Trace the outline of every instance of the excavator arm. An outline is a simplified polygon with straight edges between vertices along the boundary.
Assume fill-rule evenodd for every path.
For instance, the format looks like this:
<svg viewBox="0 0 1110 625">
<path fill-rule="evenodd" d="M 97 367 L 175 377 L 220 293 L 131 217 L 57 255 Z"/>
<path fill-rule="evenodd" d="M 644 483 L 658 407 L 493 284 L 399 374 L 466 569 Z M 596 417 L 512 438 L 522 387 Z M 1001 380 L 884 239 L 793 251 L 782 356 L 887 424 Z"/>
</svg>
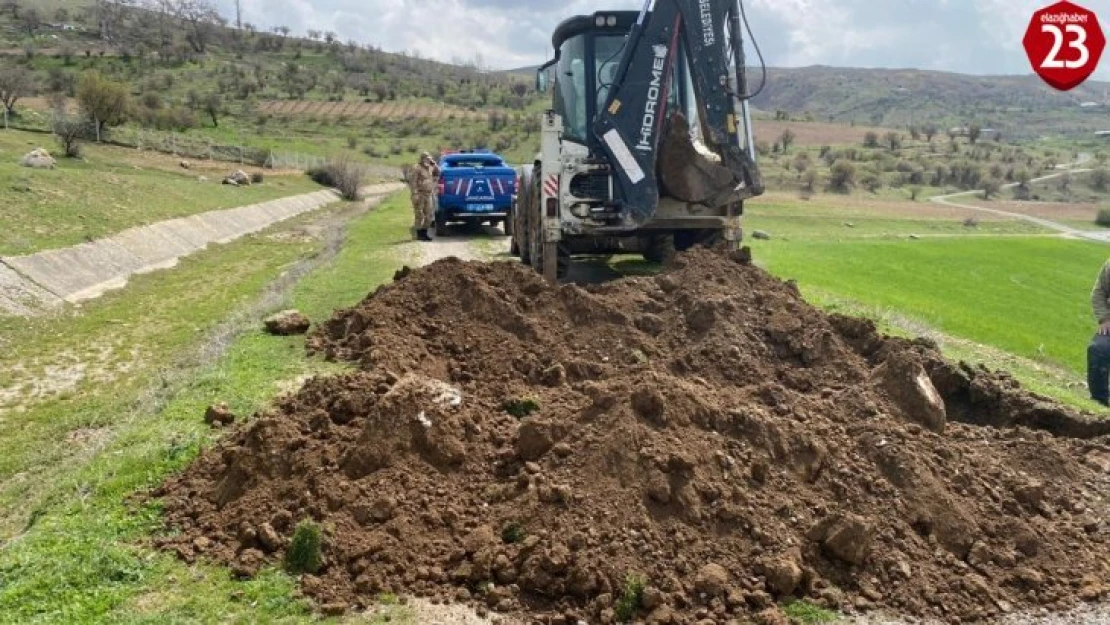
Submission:
<svg viewBox="0 0 1110 625">
<path fill-rule="evenodd" d="M 763 183 L 752 152 L 750 126 L 737 109 L 746 89 L 741 16 L 736 0 L 648 0 L 629 36 L 603 108 L 599 110 L 592 129 L 613 167 L 616 183 L 621 187 L 621 221 L 630 228 L 644 224 L 654 213 L 661 195 L 712 208 L 735 204 L 763 193 Z M 694 145 L 685 112 L 673 105 L 670 91 L 675 82 L 680 48 L 684 53 L 693 88 L 693 101 L 706 151 Z"/>
</svg>

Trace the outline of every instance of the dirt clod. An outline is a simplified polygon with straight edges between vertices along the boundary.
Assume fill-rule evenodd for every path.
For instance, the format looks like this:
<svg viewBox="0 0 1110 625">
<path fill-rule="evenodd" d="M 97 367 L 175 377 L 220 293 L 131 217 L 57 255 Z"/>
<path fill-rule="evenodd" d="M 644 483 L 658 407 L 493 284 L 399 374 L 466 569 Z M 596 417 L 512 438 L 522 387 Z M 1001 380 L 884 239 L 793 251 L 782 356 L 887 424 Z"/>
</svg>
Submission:
<svg viewBox="0 0 1110 625">
<path fill-rule="evenodd" d="M 307 333 L 311 326 L 311 321 L 304 315 L 298 311 L 294 310 L 285 310 L 269 317 L 264 320 L 264 326 L 266 331 L 270 334 L 278 336 L 288 336 L 299 335 Z"/>
<path fill-rule="evenodd" d="M 235 416 L 230 410 L 226 403 L 221 403 L 217 405 L 209 406 L 206 410 L 204 417 L 204 421 L 211 426 L 216 427 L 220 427 L 232 424 L 235 420 Z"/>
<path fill-rule="evenodd" d="M 933 343 L 881 336 L 868 321 L 826 314 L 804 303 L 797 290 L 732 254 L 699 249 L 681 255 L 666 274 L 586 287 L 550 285 L 521 266 L 445 260 L 411 272 L 318 327 L 309 338 L 310 349 L 358 365 L 358 371 L 316 378 L 249 421 L 160 488 L 171 532 L 159 542 L 183 559 L 223 561 L 241 578 L 285 560 L 306 520 L 318 525 L 319 570 L 302 579 L 302 591 L 320 605 L 363 609 L 384 592 L 460 601 L 537 622 L 605 622 L 634 607 L 635 620 L 656 623 L 786 622 L 775 601 L 793 596 L 830 609 L 874 610 L 948 622 L 988 621 L 1007 610 L 1059 609 L 1105 598 L 1110 577 L 1105 492 L 1110 492 L 1109 425 L 1024 391 L 1010 376 L 943 359 Z M 629 579 L 641 580 L 638 602 L 628 602 Z"/>
</svg>

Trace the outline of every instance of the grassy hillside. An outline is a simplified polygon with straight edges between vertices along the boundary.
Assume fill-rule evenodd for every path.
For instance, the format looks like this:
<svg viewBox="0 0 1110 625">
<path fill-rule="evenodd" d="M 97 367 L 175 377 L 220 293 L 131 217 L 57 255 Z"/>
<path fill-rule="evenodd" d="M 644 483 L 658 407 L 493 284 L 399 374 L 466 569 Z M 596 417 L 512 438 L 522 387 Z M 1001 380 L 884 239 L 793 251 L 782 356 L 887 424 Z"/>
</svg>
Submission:
<svg viewBox="0 0 1110 625">
<path fill-rule="evenodd" d="M 100 3 L 58 2 L 51 6 L 20 0 L 19 10 L 0 10 L 0 51 L 5 65 L 34 76 L 33 84 L 15 106 L 15 126 L 47 129 L 50 115 L 42 114 L 67 97 L 71 111 L 80 76 L 94 71 L 127 87 L 132 102 L 123 128 L 182 133 L 200 140 L 230 145 L 301 152 L 319 156 L 346 153 L 360 159 L 394 164 L 413 160 L 418 149 L 485 147 L 522 155 L 533 151 L 535 122 L 525 124 L 521 116 L 536 109 L 536 95 L 526 88 L 529 81 L 375 49 L 352 41 L 340 42 L 333 34 L 310 32 L 300 37 L 283 28 L 261 33 L 247 23 L 242 30 L 227 27 L 224 18 L 212 12 L 191 17 L 134 8 L 97 13 Z"/>
<path fill-rule="evenodd" d="M 0 254 L 17 255 L 71 245 L 118 232 L 130 227 L 211 210 L 225 209 L 318 190 L 319 186 L 302 174 L 268 175 L 262 183 L 248 187 L 233 187 L 220 184 L 220 179 L 232 171 L 232 166 L 218 163 L 194 163 L 187 172 L 171 157 L 109 146 L 94 146 L 87 149 L 83 160 L 59 159 L 57 169 L 36 171 L 19 165 L 21 155 L 51 139 L 43 134 L 0 130 L 0 189 L 4 189 L 3 228 L 0 232 Z"/>
</svg>

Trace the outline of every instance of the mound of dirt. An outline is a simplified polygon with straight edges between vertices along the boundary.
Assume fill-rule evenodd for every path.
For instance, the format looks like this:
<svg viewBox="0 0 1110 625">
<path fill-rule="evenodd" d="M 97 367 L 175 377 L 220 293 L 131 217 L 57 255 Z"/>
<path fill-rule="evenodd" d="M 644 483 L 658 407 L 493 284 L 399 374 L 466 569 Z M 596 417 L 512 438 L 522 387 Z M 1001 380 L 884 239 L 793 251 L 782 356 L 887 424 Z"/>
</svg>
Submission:
<svg viewBox="0 0 1110 625">
<path fill-rule="evenodd" d="M 775 604 L 795 596 L 846 612 L 877 609 L 962 623 L 1035 606 L 1054 609 L 1101 598 L 1110 576 L 1105 494 L 1110 491 L 1110 427 L 1024 391 L 1006 375 L 946 362 L 929 342 L 882 338 L 868 321 L 824 314 L 804 302 L 795 288 L 748 264 L 746 255 L 694 251 L 681 256 L 666 274 L 591 287 L 551 286 L 520 266 L 446 261 L 399 275 L 352 310 L 341 311 L 309 337 L 311 350 L 361 365 L 358 372 L 313 380 L 159 490 L 171 525 L 181 532 L 163 542 L 187 560 L 205 556 L 227 564 L 244 577 L 280 560 L 299 520 L 313 518 L 325 528 L 324 569 L 303 579 L 304 591 L 324 606 L 368 606 L 384 591 L 457 601 L 539 622 L 614 622 L 630 613 L 649 624 L 776 620 Z"/>
</svg>

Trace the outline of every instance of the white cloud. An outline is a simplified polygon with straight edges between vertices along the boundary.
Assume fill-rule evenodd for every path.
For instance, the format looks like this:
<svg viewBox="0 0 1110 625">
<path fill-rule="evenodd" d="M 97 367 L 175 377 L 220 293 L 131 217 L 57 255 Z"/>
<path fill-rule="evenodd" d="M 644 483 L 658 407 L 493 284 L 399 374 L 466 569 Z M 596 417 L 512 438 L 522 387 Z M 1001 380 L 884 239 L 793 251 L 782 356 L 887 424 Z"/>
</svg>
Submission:
<svg viewBox="0 0 1110 625">
<path fill-rule="evenodd" d="M 874 67 L 915 67 L 984 74 L 1031 72 L 1020 42 L 1032 13 L 1049 0 L 745 0 L 755 32 L 770 65 L 793 66 L 817 64 Z M 300 34 L 309 29 L 336 32 L 341 38 L 377 45 L 387 50 L 414 52 L 443 61 L 481 58 L 491 67 L 506 68 L 539 63 L 550 56 L 550 33 L 559 21 L 574 14 L 589 13 L 602 8 L 639 10 L 643 0 L 613 0 L 603 3 L 578 0 L 243 0 L 245 20 L 265 28 L 284 24 Z M 1084 0 L 1080 3 L 1102 13 L 1104 31 L 1110 20 L 1110 1 Z M 1110 79 L 1110 54 L 1106 55 L 1095 78 Z M 232 13 L 233 0 L 218 0 L 226 16 Z"/>
</svg>

